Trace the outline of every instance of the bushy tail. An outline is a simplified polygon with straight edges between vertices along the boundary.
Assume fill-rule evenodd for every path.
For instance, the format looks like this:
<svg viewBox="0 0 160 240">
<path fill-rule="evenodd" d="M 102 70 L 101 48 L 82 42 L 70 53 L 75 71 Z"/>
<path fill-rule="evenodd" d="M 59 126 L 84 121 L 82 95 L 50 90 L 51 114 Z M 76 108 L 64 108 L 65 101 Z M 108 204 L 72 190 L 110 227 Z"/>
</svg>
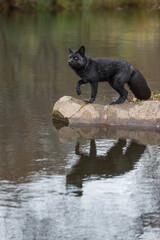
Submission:
<svg viewBox="0 0 160 240">
<path fill-rule="evenodd" d="M 128 83 L 129 86 L 131 90 L 135 96 L 137 98 L 141 100 L 148 100 L 150 97 L 151 96 L 151 92 L 148 86 L 146 81 L 141 73 L 136 69 L 132 66 L 132 74 L 129 82 Z"/>
</svg>

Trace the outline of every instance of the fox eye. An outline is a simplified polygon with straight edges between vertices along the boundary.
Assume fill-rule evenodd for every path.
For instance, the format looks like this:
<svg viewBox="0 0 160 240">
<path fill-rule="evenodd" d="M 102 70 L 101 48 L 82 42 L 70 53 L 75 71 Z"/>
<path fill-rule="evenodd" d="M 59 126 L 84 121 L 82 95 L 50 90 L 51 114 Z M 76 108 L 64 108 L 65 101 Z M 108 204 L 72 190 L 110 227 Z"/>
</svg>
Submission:
<svg viewBox="0 0 160 240">
<path fill-rule="evenodd" d="M 78 60 L 78 56 L 77 58 L 75 55 L 74 60 Z"/>
</svg>

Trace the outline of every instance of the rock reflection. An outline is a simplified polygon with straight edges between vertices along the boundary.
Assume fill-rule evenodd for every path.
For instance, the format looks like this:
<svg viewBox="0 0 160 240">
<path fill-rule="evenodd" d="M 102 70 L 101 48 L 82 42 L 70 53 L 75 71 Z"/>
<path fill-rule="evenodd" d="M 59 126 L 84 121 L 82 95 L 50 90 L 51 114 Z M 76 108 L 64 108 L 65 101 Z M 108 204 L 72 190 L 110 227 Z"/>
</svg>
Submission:
<svg viewBox="0 0 160 240">
<path fill-rule="evenodd" d="M 94 179 L 105 178 L 122 175 L 131 170 L 132 170 L 135 164 L 140 158 L 143 153 L 144 153 L 146 146 L 138 143 L 132 140 L 128 146 L 126 139 L 119 139 L 117 143 L 112 147 L 110 148 L 108 152 L 101 156 L 97 156 L 96 142 L 93 138 L 90 142 L 90 149 L 89 154 L 80 151 L 80 144 L 78 141 L 75 148 L 75 154 L 80 157 L 78 162 L 73 166 L 71 170 L 67 175 L 67 186 L 72 185 L 76 186 L 78 188 L 82 188 L 83 184 L 83 181 Z M 76 193 L 81 193 L 81 190 Z M 126 148 L 125 150 L 124 152 L 124 148 Z"/>
<path fill-rule="evenodd" d="M 151 145 L 156 145 L 160 146 L 160 136 L 159 132 L 153 129 L 146 129 L 139 128 L 136 126 L 131 127 L 119 126 L 96 125 L 81 124 L 77 125 L 65 126 L 64 123 L 53 121 L 53 124 L 54 130 L 57 134 L 59 138 L 60 142 L 64 143 L 72 141 L 88 139 L 88 140 L 93 138 L 100 139 L 123 139 L 131 139 L 141 144 L 146 145 L 150 144 Z"/>
</svg>

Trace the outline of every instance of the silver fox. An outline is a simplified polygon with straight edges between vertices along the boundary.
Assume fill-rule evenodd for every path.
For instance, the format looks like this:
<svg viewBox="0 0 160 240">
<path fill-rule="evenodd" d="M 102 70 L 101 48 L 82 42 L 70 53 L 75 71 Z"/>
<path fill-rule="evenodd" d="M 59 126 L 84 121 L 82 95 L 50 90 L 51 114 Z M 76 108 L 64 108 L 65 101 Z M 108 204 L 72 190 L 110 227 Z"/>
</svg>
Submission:
<svg viewBox="0 0 160 240">
<path fill-rule="evenodd" d="M 90 83 L 91 87 L 91 96 L 90 100 L 85 102 L 92 103 L 95 101 L 97 93 L 98 87 L 98 82 L 109 82 L 110 86 L 120 94 L 119 98 L 115 101 L 110 104 L 118 104 L 123 103 L 126 99 L 128 95 L 127 90 L 123 87 L 126 82 L 135 96 L 137 98 L 141 100 L 146 100 L 150 98 L 151 92 L 148 86 L 146 81 L 143 76 L 133 65 L 126 61 L 121 59 L 105 58 L 92 58 L 85 55 L 85 47 L 81 46 L 78 50 L 73 50 L 69 48 L 68 61 L 69 66 L 72 68 L 81 79 L 77 82 L 76 89 L 78 95 L 82 94 L 81 93 L 80 86 L 83 84 Z"/>
</svg>

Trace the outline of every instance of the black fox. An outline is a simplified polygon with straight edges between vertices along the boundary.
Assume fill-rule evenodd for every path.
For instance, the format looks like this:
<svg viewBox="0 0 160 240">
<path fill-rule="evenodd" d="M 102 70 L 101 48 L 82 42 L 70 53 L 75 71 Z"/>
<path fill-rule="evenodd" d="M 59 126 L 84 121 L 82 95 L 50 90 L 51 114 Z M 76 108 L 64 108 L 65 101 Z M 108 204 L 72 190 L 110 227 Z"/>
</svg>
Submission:
<svg viewBox="0 0 160 240">
<path fill-rule="evenodd" d="M 80 86 L 83 84 L 90 83 L 91 87 L 91 96 L 90 100 L 85 102 L 92 103 L 95 101 L 97 93 L 98 87 L 98 82 L 102 82 L 106 81 L 109 82 L 110 86 L 118 92 L 120 96 L 117 100 L 110 104 L 118 104 L 123 103 L 126 99 L 128 95 L 128 91 L 124 88 L 124 84 L 127 83 L 137 99 L 146 100 L 150 98 L 151 92 L 144 78 L 140 72 L 131 64 L 126 61 L 120 59 L 106 58 L 92 58 L 85 55 L 85 47 L 81 46 L 78 50 L 73 50 L 69 48 L 68 63 L 71 67 L 81 78 L 77 83 L 76 88 L 77 94 L 80 95 L 81 93 Z"/>
</svg>

